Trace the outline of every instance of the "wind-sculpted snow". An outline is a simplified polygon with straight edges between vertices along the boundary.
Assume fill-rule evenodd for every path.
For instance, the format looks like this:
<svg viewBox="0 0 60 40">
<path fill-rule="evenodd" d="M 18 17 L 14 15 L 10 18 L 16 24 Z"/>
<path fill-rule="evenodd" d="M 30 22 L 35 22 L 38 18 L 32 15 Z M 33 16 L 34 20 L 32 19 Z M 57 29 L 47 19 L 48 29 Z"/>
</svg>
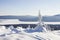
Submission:
<svg viewBox="0 0 60 40">
<path fill-rule="evenodd" d="M 42 32 L 30 32 L 32 33 L 25 32 L 25 30 L 28 31 L 27 30 L 20 27 L 15 28 L 12 26 L 11 26 L 7 29 L 3 26 L 1 26 L 0 29 L 0 40 L 60 40 L 60 31 L 54 31 Z M 31 31 L 31 29 L 27 29 L 30 31 Z"/>
</svg>

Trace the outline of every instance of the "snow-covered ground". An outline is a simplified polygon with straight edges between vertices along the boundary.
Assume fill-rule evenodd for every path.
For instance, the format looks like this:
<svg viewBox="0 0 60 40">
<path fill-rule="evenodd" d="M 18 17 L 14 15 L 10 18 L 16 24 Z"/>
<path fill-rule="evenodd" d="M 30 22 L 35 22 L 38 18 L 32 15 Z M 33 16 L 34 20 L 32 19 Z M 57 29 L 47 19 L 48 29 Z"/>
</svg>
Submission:
<svg viewBox="0 0 60 40">
<path fill-rule="evenodd" d="M 0 26 L 0 40 L 60 40 L 60 30 L 54 31 L 41 32 L 31 32 L 33 33 L 26 32 L 23 30 L 27 30 L 20 27 L 16 28 L 13 28 L 12 26 L 7 29 L 3 26 Z M 28 28 L 28 30 L 29 30 L 29 29 Z M 30 28 L 30 30 L 31 30 L 31 29 Z"/>
</svg>

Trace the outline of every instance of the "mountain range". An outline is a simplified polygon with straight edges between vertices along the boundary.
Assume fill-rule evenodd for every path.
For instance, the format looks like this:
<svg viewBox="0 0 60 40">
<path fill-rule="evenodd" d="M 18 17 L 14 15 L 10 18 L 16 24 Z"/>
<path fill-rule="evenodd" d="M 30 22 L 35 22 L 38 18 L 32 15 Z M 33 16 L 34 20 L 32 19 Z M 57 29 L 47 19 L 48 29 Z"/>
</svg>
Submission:
<svg viewBox="0 0 60 40">
<path fill-rule="evenodd" d="M 0 16 L 0 19 L 19 19 L 21 21 L 38 21 L 38 16 L 28 16 L 30 15 L 24 16 L 15 16 L 7 15 L 5 16 Z M 42 17 L 42 21 L 49 22 L 60 22 L 60 14 L 52 16 L 44 16 Z"/>
</svg>

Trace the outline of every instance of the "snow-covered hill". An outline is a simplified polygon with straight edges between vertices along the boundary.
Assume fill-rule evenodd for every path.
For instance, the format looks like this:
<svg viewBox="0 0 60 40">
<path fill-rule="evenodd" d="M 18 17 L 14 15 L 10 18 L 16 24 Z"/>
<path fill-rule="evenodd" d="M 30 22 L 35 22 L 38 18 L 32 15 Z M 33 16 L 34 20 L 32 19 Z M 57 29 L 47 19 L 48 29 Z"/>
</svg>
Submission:
<svg viewBox="0 0 60 40">
<path fill-rule="evenodd" d="M 3 26 L 0 26 L 0 40 L 60 40 L 60 31 L 59 30 L 57 31 L 53 31 L 41 32 L 31 32 L 33 33 L 26 32 L 23 30 L 27 30 L 19 27 L 17 28 L 13 28 L 13 26 L 11 26 L 11 27 L 7 29 Z"/>
</svg>

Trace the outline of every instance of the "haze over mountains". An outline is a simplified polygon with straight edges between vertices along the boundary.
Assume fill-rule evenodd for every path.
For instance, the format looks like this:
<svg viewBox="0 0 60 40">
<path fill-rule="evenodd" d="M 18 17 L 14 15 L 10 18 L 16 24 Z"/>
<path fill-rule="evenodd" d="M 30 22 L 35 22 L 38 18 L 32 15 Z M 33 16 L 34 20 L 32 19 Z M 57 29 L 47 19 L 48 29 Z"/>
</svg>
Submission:
<svg viewBox="0 0 60 40">
<path fill-rule="evenodd" d="M 5 16 L 0 16 L 0 19 L 19 19 L 21 21 L 38 21 L 38 17 L 36 16 L 13 16 L 7 15 Z M 52 16 L 43 16 L 43 19 L 42 20 L 46 22 L 60 22 L 60 14 Z"/>
</svg>

